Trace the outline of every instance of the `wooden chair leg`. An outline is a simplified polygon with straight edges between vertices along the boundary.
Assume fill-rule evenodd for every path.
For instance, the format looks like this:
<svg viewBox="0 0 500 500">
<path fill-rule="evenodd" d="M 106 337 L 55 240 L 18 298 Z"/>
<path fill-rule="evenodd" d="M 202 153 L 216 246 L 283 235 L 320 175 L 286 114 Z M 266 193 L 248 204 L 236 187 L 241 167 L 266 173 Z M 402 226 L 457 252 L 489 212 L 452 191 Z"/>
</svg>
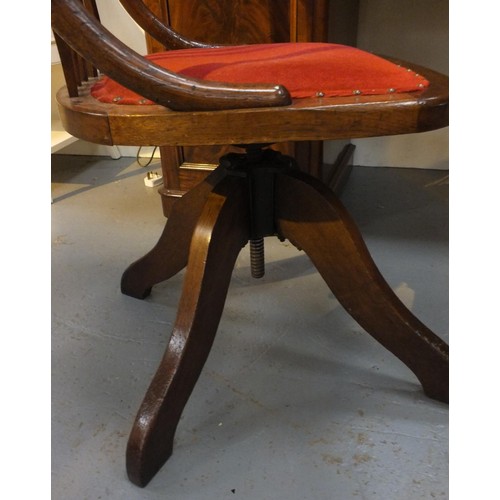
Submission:
<svg viewBox="0 0 500 500">
<path fill-rule="evenodd" d="M 278 229 L 281 235 L 306 252 L 340 303 L 363 328 L 411 369 L 421 383 L 424 391 L 430 397 L 444 402 L 448 402 L 448 346 L 413 315 L 398 298 L 384 279 L 372 259 L 358 229 L 345 209 L 330 190 L 313 178 L 300 173 L 293 173 L 289 175 L 279 175 L 276 190 L 276 215 Z"/>
<path fill-rule="evenodd" d="M 184 284 L 177 317 L 171 338 L 165 354 L 148 390 L 138 414 L 129 439 L 127 451 L 127 471 L 132 482 L 140 486 L 145 486 L 171 455 L 174 435 L 180 416 L 197 380 L 211 348 L 222 312 L 234 264 L 238 254 L 249 238 L 248 230 L 249 224 L 247 191 L 241 179 L 229 176 L 224 178 L 208 197 L 193 234 Z"/>
<path fill-rule="evenodd" d="M 214 187 L 224 174 L 223 170 L 220 168 L 215 170 L 202 182 L 177 201 L 173 206 L 164 230 L 157 244 L 144 256 L 129 266 L 122 275 L 121 290 L 124 294 L 137 298 L 143 299 L 150 294 L 152 286 L 168 279 L 183 269 L 187 264 L 191 240 L 195 226 L 206 201 Z"/>
</svg>

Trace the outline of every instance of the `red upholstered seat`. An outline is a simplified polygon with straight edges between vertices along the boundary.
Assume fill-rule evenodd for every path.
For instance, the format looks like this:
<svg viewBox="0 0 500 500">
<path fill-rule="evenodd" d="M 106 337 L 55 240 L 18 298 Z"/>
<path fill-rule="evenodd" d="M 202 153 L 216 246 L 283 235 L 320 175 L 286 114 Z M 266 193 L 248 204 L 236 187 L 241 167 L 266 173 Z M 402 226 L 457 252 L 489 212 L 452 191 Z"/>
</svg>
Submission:
<svg viewBox="0 0 500 500">
<path fill-rule="evenodd" d="M 402 67 L 375 55 L 356 48 L 337 44 L 317 43 L 282 43 L 278 44 L 260 44 L 201 49 L 188 49 L 164 52 L 148 55 L 148 59 L 169 70 L 188 76 L 210 81 L 234 83 L 267 83 L 284 85 L 294 99 L 317 96 L 335 97 L 360 94 L 369 95 L 376 95 L 420 90 L 428 86 L 428 81 L 410 69 Z M 92 87 L 92 95 L 101 102 L 113 102 L 123 104 L 152 104 L 152 102 L 125 88 L 111 79 L 105 77 Z"/>
</svg>

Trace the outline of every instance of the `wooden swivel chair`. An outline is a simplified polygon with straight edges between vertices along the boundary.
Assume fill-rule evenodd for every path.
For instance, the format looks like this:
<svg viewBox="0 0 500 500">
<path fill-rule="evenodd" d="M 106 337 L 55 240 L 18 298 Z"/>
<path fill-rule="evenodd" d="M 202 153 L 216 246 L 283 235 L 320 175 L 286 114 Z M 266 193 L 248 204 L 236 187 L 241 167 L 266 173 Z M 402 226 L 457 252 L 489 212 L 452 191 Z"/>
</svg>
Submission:
<svg viewBox="0 0 500 500">
<path fill-rule="evenodd" d="M 252 272 L 257 278 L 263 274 L 263 238 L 274 235 L 289 240 L 308 255 L 340 303 L 363 328 L 404 363 L 415 374 L 429 398 L 448 401 L 448 347 L 403 305 L 379 273 L 352 219 L 332 192 L 316 179 L 298 170 L 294 160 L 266 147 L 283 141 L 322 140 L 425 132 L 448 125 L 448 82 L 446 76 L 412 65 L 412 71 L 351 48 L 293 44 L 215 49 L 187 40 L 164 25 L 140 1 L 122 0 L 124 7 L 140 25 L 170 49 L 187 49 L 167 52 L 164 60 L 148 59 L 133 52 L 102 27 L 95 16 L 95 2 L 88 0 L 52 0 L 52 23 L 63 61 L 70 62 L 68 85 L 57 94 L 64 127 L 75 136 L 100 144 L 171 145 L 233 144 L 242 147 L 242 153 L 225 155 L 214 172 L 175 203 L 162 235 L 154 248 L 124 271 L 121 285 L 123 293 L 139 298 L 147 297 L 154 285 L 169 278 L 187 266 L 176 322 L 165 354 L 144 399 L 132 429 L 127 448 L 127 468 L 129 477 L 136 485 L 145 486 L 170 456 L 176 427 L 212 345 L 224 305 L 234 263 L 242 247 L 250 241 Z M 159 65 L 179 59 L 186 66 L 204 66 L 205 73 L 229 67 L 228 79 L 235 75 L 242 80 L 222 83 L 215 78 L 196 76 Z M 299 95 L 305 83 L 299 77 L 299 90 L 291 88 L 297 82 L 286 80 L 298 64 L 300 74 L 314 72 L 313 83 L 321 85 L 314 94 Z M 323 65 L 330 69 L 327 78 L 334 80 L 339 73 L 357 81 L 351 89 L 331 87 L 320 73 Z M 265 65 L 239 76 L 234 58 Z M 88 62 L 109 77 L 94 84 Z M 276 80 L 258 80 L 258 73 L 277 70 Z M 398 84 L 398 88 L 380 74 L 381 66 Z M 404 89 L 409 75 L 412 88 Z M 314 59 L 320 50 L 320 61 Z"/>
</svg>

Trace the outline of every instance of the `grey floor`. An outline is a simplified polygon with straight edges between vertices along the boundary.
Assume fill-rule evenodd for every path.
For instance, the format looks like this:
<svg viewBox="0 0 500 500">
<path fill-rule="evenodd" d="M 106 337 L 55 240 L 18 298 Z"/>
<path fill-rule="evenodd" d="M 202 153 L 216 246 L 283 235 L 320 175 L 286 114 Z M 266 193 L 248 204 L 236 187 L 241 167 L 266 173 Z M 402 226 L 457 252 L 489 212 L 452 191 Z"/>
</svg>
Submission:
<svg viewBox="0 0 500 500">
<path fill-rule="evenodd" d="M 243 250 L 238 260 L 215 344 L 178 427 L 173 457 L 145 489 L 137 488 L 126 479 L 124 459 L 128 433 L 139 404 L 166 346 L 180 293 L 183 273 L 158 286 L 144 302 L 120 294 L 119 284 L 122 271 L 155 243 L 165 222 L 156 189 L 143 186 L 144 169 L 131 158 L 111 159 L 57 155 L 52 157 L 52 499 L 159 499 L 220 500 L 237 498 L 255 500 L 371 499 L 394 500 L 448 498 L 448 406 L 425 398 L 413 374 L 372 339 L 342 309 L 304 254 L 276 239 L 266 239 L 267 273 L 261 281 L 250 278 L 248 249 Z M 377 265 L 403 302 L 436 333 L 448 339 L 448 192 L 447 171 L 355 167 L 342 199 L 357 221 Z"/>
</svg>

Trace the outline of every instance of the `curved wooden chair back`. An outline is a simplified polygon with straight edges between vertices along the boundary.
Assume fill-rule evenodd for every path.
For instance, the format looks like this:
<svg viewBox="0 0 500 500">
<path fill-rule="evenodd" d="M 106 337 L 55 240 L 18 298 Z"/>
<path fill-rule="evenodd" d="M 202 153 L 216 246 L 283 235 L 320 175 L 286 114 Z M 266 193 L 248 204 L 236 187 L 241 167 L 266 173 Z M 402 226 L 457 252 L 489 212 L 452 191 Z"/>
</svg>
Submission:
<svg viewBox="0 0 500 500">
<path fill-rule="evenodd" d="M 60 57 L 65 80 L 68 91 L 69 97 L 77 97 L 79 94 L 78 89 L 84 82 L 88 82 L 90 78 L 96 78 L 98 75 L 98 69 L 90 63 L 71 48 L 56 32 L 54 36 L 57 47 Z M 82 4 L 95 19 L 100 21 L 98 9 L 95 0 L 81 0 Z"/>
<path fill-rule="evenodd" d="M 244 84 L 238 85 L 204 81 L 179 75 L 160 67 L 138 54 L 119 40 L 98 22 L 92 11 L 89 11 L 81 0 L 52 0 L 52 25 L 54 32 L 85 60 L 110 77 L 154 102 L 174 110 L 201 110 L 234 109 L 285 105 L 291 102 L 288 92 L 283 86 L 271 84 Z M 126 0 L 119 0 L 141 27 L 148 29 L 152 36 L 160 38 L 163 44 L 170 49 L 207 47 L 196 42 L 187 40 L 160 21 L 141 2 Z"/>
</svg>

